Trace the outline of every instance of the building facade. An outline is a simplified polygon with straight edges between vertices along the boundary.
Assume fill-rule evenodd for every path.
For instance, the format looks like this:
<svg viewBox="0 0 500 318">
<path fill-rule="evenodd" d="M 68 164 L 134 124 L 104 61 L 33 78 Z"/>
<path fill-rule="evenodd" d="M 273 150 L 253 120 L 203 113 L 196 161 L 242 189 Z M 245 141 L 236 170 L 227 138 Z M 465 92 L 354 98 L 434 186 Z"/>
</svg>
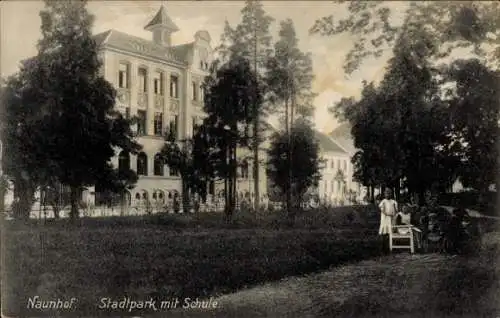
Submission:
<svg viewBox="0 0 500 318">
<path fill-rule="evenodd" d="M 353 180 L 353 166 L 351 162 L 351 154 L 336 142 L 332 137 L 320 132 L 316 132 L 316 138 L 318 142 L 320 150 L 320 156 L 323 161 L 321 172 L 321 177 L 316 191 L 319 197 L 320 201 L 330 204 L 341 204 L 347 200 L 350 192 L 355 192 L 359 191 L 358 186 Z"/>
<path fill-rule="evenodd" d="M 116 109 L 127 116 L 137 116 L 138 122 L 134 128 L 137 134 L 137 141 L 144 147 L 137 156 L 121 152 L 113 159 L 114 166 L 127 166 L 138 173 L 139 179 L 135 187 L 128 195 L 128 204 L 134 206 L 142 204 L 146 201 L 163 202 L 181 192 L 180 174 L 162 163 L 158 155 L 164 143 L 164 136 L 168 130 L 179 140 L 191 137 L 195 126 L 201 123 L 205 115 L 203 111 L 204 93 L 203 82 L 208 73 L 213 54 L 210 35 L 207 31 L 201 30 L 195 33 L 193 42 L 181 45 L 172 45 L 171 38 L 172 34 L 179 30 L 167 14 L 166 8 L 162 5 L 157 13 L 145 27 L 151 34 L 151 41 L 126 34 L 116 30 L 111 30 L 95 35 L 95 39 L 100 48 L 99 54 L 103 64 L 102 72 L 106 80 L 113 84 L 117 91 Z M 253 184 L 251 159 L 242 159 L 248 153 L 241 149 L 242 158 L 239 163 L 238 193 L 250 195 L 253 193 Z M 87 200 L 99 205 L 99 188 L 88 192 Z M 209 186 L 209 192 L 216 197 L 220 192 L 221 185 L 217 183 Z M 262 183 L 262 189 L 265 189 L 265 177 Z"/>
</svg>

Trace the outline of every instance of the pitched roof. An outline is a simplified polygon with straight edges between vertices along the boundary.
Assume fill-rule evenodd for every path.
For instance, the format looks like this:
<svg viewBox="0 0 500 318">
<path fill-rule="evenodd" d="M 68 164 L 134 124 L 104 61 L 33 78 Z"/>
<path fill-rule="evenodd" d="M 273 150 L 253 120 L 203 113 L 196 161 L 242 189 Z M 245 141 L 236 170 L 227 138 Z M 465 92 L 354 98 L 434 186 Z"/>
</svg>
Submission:
<svg viewBox="0 0 500 318">
<path fill-rule="evenodd" d="M 350 137 L 351 135 L 351 127 L 349 123 L 343 123 L 340 125 L 328 134 L 332 137 Z"/>
<path fill-rule="evenodd" d="M 354 141 L 351 134 L 351 127 L 349 123 L 344 123 L 339 126 L 331 132 L 329 134 L 330 137 L 338 144 L 344 149 L 351 154 L 354 154 L 356 151 L 355 144 L 354 146 Z"/>
<path fill-rule="evenodd" d="M 156 25 L 161 25 L 166 27 L 172 31 L 178 31 L 179 29 L 167 14 L 166 12 L 166 8 L 162 5 L 161 5 L 160 9 L 154 17 L 145 27 L 146 30 Z"/>
<path fill-rule="evenodd" d="M 108 31 L 94 35 L 94 39 L 99 46 L 108 46 L 129 52 L 149 56 L 161 60 L 186 64 L 187 62 L 187 49 L 179 49 L 183 45 L 171 47 L 166 47 L 156 44 L 149 40 L 134 36 L 115 30 L 108 30 Z"/>
<path fill-rule="evenodd" d="M 337 152 L 346 153 L 346 151 L 340 146 L 329 136 L 318 131 L 315 131 L 316 138 L 318 141 L 320 147 L 323 152 Z"/>
</svg>

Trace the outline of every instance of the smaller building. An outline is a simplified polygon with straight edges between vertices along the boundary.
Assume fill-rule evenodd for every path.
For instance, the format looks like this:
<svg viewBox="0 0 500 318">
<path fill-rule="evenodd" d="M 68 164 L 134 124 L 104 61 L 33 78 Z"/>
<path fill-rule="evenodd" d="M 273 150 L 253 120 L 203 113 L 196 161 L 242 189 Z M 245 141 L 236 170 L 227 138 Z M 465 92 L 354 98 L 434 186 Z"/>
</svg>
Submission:
<svg viewBox="0 0 500 318">
<path fill-rule="evenodd" d="M 339 144 L 335 139 L 328 135 L 317 131 L 316 135 L 319 145 L 320 151 L 320 155 L 324 162 L 321 171 L 321 178 L 316 191 L 321 201 L 327 204 L 341 205 L 347 202 L 355 193 L 359 193 L 359 187 L 357 183 L 353 181 L 353 166 L 351 162 L 351 153 Z"/>
</svg>

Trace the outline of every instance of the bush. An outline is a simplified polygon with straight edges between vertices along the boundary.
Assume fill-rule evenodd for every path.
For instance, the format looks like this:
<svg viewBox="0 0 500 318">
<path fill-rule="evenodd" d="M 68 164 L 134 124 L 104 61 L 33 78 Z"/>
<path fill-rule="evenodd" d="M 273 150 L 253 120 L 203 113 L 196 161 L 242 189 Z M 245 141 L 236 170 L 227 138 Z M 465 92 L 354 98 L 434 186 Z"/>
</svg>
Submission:
<svg viewBox="0 0 500 318">
<path fill-rule="evenodd" d="M 498 215 L 497 206 L 497 192 L 493 192 L 493 191 L 483 194 L 485 203 L 484 201 L 482 204 L 479 201 L 480 194 L 476 191 L 463 191 L 465 192 L 453 193 L 449 193 L 441 194 L 439 198 L 439 204 L 449 206 L 459 206 L 463 208 L 476 210 L 486 215 Z"/>
</svg>

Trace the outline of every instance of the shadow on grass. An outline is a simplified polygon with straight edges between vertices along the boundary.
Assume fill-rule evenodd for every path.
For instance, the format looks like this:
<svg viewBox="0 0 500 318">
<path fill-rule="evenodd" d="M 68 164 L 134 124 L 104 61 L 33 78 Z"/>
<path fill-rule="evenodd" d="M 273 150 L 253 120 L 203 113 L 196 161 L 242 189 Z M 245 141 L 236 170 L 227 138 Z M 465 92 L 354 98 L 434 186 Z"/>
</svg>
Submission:
<svg viewBox="0 0 500 318">
<path fill-rule="evenodd" d="M 329 231 L 325 229 L 318 231 L 306 229 L 272 230 L 249 229 L 245 230 L 184 231 L 179 234 L 169 228 L 143 226 L 87 227 L 58 227 L 54 225 L 47 227 L 31 226 L 10 231 L 5 241 L 5 251 L 3 281 L 9 288 L 5 297 L 4 314 L 27 314 L 26 307 L 28 297 L 39 296 L 43 299 L 67 299 L 74 297 L 78 299 L 77 313 L 95 316 L 104 313 L 96 308 L 102 297 L 118 298 L 129 297 L 136 300 L 157 299 L 209 297 L 231 292 L 268 281 L 275 281 L 288 276 L 310 273 L 349 261 L 376 255 L 380 249 L 379 239 L 375 235 L 356 230 Z M 124 313 L 107 311 L 107 315 Z M 53 311 L 46 314 L 55 315 Z"/>
</svg>

